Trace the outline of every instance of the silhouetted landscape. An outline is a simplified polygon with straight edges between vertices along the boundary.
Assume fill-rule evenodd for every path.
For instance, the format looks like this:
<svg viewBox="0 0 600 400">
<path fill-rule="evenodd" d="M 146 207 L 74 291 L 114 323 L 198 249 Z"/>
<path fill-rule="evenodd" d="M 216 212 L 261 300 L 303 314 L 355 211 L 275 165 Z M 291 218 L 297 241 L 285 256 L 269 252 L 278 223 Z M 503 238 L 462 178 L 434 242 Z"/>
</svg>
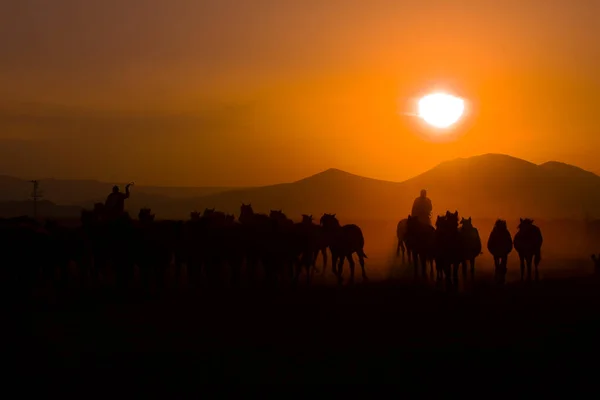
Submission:
<svg viewBox="0 0 600 400">
<path fill-rule="evenodd" d="M 447 209 L 465 210 L 471 217 L 487 219 L 513 215 L 524 215 L 542 219 L 579 219 L 600 217 L 600 176 L 574 166 L 558 162 L 549 162 L 539 165 L 506 155 L 489 154 L 447 161 L 424 173 L 403 182 L 389 182 L 358 176 L 333 168 L 295 182 L 251 188 L 181 188 L 135 186 L 135 194 L 126 207 L 133 213 L 143 207 L 149 207 L 161 218 L 187 218 L 191 211 L 213 208 L 232 214 L 238 213 L 241 202 L 252 203 L 256 210 L 283 209 L 292 219 L 299 219 L 302 214 L 316 215 L 325 211 L 334 211 L 345 218 L 367 220 L 383 220 L 405 216 L 420 188 L 426 188 L 435 197 L 434 210 L 441 213 Z M 91 207 L 95 202 L 102 202 L 113 184 L 90 181 L 53 180 L 43 180 L 45 199 L 61 206 Z M 27 201 L 31 190 L 29 181 L 7 177 L 0 177 L 0 189 L 3 201 Z M 0 216 L 28 215 L 23 208 L 11 212 L 12 204 L 0 204 Z M 77 219 L 80 210 L 72 208 L 70 214 L 60 213 Z"/>
<path fill-rule="evenodd" d="M 13 347 L 11 351 L 20 358 L 32 351 L 37 360 L 36 371 L 51 368 L 61 374 L 77 373 L 69 365 L 76 361 L 90 371 L 109 371 L 102 368 L 133 369 L 172 378 L 166 366 L 175 363 L 189 371 L 178 378 L 206 382 L 304 382 L 307 367 L 315 374 L 310 382 L 347 381 L 396 381 L 395 373 L 415 378 L 439 357 L 467 348 L 486 348 L 491 340 L 504 363 L 519 352 L 525 370 L 528 362 L 539 363 L 550 345 L 555 353 L 563 336 L 577 328 L 578 346 L 594 340 L 597 302 L 597 265 L 588 255 L 598 253 L 599 223 L 592 216 L 600 177 L 576 167 L 555 162 L 537 165 L 505 155 L 492 154 L 450 161 L 405 182 L 398 183 L 375 180 L 332 169 L 293 183 L 246 189 L 191 188 L 170 194 L 166 188 L 132 187 L 127 209 L 144 202 L 138 213 L 114 220 L 105 219 L 102 200 L 89 207 L 37 201 L 37 218 L 30 218 L 32 201 L 3 201 L 0 225 L 4 260 L 2 293 L 17 302 L 11 311 L 27 317 L 26 330 L 17 332 L 25 347 Z M 399 220 L 410 214 L 410 198 L 424 186 L 433 199 L 435 229 L 431 228 L 431 242 L 411 222 L 401 234 Z M 111 186 L 98 182 L 41 180 L 47 198 L 69 204 L 66 194 L 76 192 L 75 199 L 98 197 Z M 527 247 L 517 239 L 525 216 L 534 215 L 543 235 L 543 257 L 536 256 L 519 268 L 519 256 Z M 510 247 L 505 251 L 492 230 L 497 217 L 504 218 Z M 6 177 L 3 193 L 24 193 L 30 182 Z M 462 368 L 486 361 L 469 353 L 456 362 Z M 476 242 L 461 240 L 466 221 L 473 224 Z M 558 320 L 580 318 L 567 333 L 554 325 Z M 342 226 L 358 228 L 357 242 L 350 231 L 340 236 L 335 226 L 339 217 Z M 327 229 L 327 212 L 335 212 L 333 231 Z M 377 366 L 356 365 L 350 358 L 369 364 L 377 359 Z M 494 264 L 495 255 L 508 259 L 505 264 Z M 336 257 L 348 260 L 344 273 Z M 355 264 L 357 254 L 366 274 Z M 267 213 L 254 213 L 255 204 Z M 406 251 L 398 246 L 398 239 L 406 244 Z M 181 221 L 170 217 L 187 214 Z M 526 310 L 535 308 L 534 319 Z"/>
<path fill-rule="evenodd" d="M 63 390 L 78 391 L 86 398 L 104 391 L 111 397 L 139 397 L 166 389 L 166 399 L 197 391 L 206 397 L 247 384 L 314 385 L 395 384 L 401 395 L 493 396 L 505 391 L 515 398 L 531 387 L 536 395 L 574 395 L 595 381 L 600 332 L 600 169 L 597 100 L 600 84 L 597 30 L 600 2 L 578 0 L 546 2 L 440 1 L 353 1 L 129 0 L 125 1 L 17 0 L 2 3 L 0 10 L 0 351 L 4 396 L 63 397 Z"/>
</svg>

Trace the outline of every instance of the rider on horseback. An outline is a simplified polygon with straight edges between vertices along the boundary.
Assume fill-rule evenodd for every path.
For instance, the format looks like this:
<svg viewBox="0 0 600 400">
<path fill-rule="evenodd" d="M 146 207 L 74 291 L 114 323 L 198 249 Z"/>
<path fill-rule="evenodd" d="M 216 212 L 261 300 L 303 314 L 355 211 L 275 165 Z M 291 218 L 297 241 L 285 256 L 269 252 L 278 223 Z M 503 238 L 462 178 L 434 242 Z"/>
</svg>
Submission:
<svg viewBox="0 0 600 400">
<path fill-rule="evenodd" d="M 105 204 L 105 216 L 110 220 L 118 218 L 124 214 L 124 201 L 129 198 L 130 194 L 130 190 L 129 189 L 133 182 L 126 185 L 125 189 L 125 193 L 122 193 L 117 185 L 113 186 L 112 192 L 107 197 Z"/>
<path fill-rule="evenodd" d="M 418 217 L 420 221 L 428 225 L 432 225 L 431 220 L 432 204 L 431 200 L 427 197 L 427 193 L 425 189 L 422 189 L 419 197 L 415 199 L 412 209 L 411 216 Z"/>
</svg>

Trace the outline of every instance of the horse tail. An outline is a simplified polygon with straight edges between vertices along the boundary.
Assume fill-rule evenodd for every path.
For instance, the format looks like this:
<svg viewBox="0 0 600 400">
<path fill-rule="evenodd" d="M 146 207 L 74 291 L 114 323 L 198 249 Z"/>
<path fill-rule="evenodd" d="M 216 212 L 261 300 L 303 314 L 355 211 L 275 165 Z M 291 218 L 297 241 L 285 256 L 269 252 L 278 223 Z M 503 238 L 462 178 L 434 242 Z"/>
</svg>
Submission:
<svg viewBox="0 0 600 400">
<path fill-rule="evenodd" d="M 361 248 L 357 253 L 359 256 L 365 259 L 368 259 L 367 255 L 365 254 L 363 249 Z"/>
</svg>

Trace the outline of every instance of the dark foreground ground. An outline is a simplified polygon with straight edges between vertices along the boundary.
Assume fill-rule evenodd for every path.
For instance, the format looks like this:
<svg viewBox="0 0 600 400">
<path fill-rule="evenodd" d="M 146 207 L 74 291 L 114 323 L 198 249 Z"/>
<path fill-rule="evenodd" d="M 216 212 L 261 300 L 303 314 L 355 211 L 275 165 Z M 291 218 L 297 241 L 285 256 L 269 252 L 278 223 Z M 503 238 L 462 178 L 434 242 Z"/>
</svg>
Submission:
<svg viewBox="0 0 600 400">
<path fill-rule="evenodd" d="M 205 383 L 393 383 L 430 389 L 450 380 L 464 391 L 464 386 L 489 381 L 504 387 L 557 380 L 563 382 L 568 377 L 597 376 L 600 334 L 600 282 L 592 277 L 524 282 L 514 282 L 501 286 L 485 280 L 457 293 L 442 286 L 405 279 L 341 287 L 325 286 L 268 292 L 251 290 L 194 293 L 181 291 L 142 297 L 135 293 L 120 296 L 110 290 L 62 293 L 52 301 L 3 299 L 3 316 L 3 379 L 10 383 L 30 382 L 20 388 L 36 387 L 31 382 L 70 386 L 74 384 L 104 386 L 118 382 L 139 383 L 148 388 L 170 383 L 183 390 Z"/>
</svg>

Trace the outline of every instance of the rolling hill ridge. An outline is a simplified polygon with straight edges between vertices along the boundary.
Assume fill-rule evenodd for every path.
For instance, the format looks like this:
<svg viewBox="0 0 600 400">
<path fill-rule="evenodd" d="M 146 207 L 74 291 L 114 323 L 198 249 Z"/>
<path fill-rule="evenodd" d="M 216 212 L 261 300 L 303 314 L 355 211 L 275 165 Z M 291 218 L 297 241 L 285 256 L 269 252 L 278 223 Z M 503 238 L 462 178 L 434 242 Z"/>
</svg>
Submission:
<svg viewBox="0 0 600 400">
<path fill-rule="evenodd" d="M 267 186 L 247 188 L 173 188 L 154 188 L 134 187 L 127 208 L 135 213 L 142 206 L 151 207 L 158 216 L 166 218 L 188 218 L 190 211 L 213 207 L 237 215 L 241 203 L 251 203 L 256 210 L 265 212 L 271 209 L 281 209 L 289 216 L 296 219 L 303 213 L 318 216 L 327 211 L 351 219 L 395 219 L 405 217 L 410 211 L 413 201 L 421 189 L 427 189 L 434 206 L 434 214 L 441 214 L 447 210 L 459 210 L 460 214 L 487 218 L 525 216 L 537 218 L 567 218 L 600 217 L 600 176 L 575 166 L 554 161 L 538 165 L 515 157 L 499 154 L 487 154 L 447 161 L 421 174 L 403 182 L 392 182 L 363 177 L 335 169 L 330 169 L 294 182 Z M 49 193 L 58 193 L 61 199 L 47 198 L 59 204 L 72 204 L 89 207 L 96 201 L 102 201 L 110 190 L 111 184 L 92 181 L 83 185 L 80 181 L 57 181 L 44 181 L 44 189 Z M 27 196 L 31 187 L 29 182 L 7 177 L 0 177 L 0 199 L 9 200 L 5 190 L 6 182 L 13 186 L 23 184 L 22 195 Z M 74 200 L 68 200 L 73 193 Z"/>
</svg>

